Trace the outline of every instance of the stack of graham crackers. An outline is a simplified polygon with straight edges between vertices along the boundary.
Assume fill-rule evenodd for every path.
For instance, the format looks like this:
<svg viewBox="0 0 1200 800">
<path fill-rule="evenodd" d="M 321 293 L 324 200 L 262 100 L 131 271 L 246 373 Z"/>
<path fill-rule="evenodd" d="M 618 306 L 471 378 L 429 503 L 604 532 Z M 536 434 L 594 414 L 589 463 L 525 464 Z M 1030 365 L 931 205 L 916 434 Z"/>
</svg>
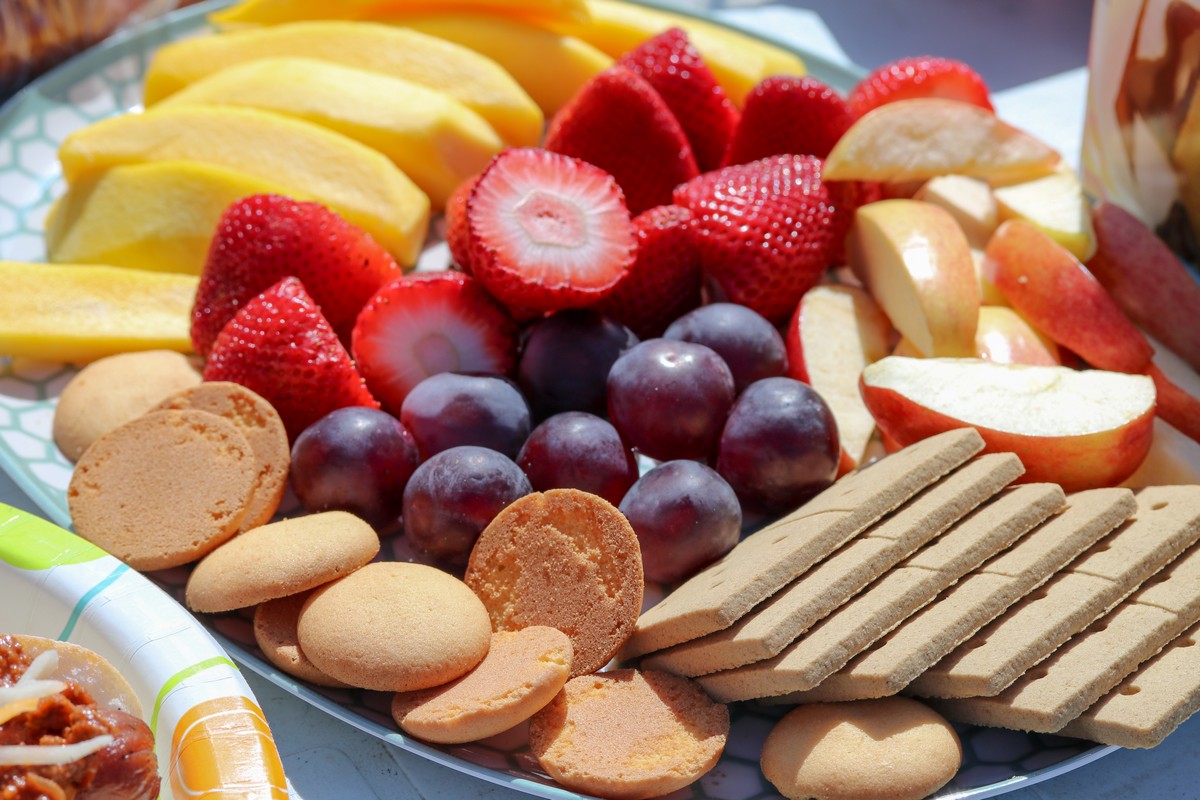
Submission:
<svg viewBox="0 0 1200 800">
<path fill-rule="evenodd" d="M 925 440 L 844 477 L 798 510 L 746 539 L 721 561 L 698 574 L 643 615 L 623 654 L 644 666 L 696 678 L 716 699 L 796 703 L 881 697 L 901 693 L 925 697 L 951 719 L 1014 729 L 1061 733 L 1128 747 L 1153 747 L 1200 706 L 1200 576 L 1200 486 L 1098 489 L 1067 495 L 1055 484 L 1010 485 L 1024 470 L 1014 454 L 978 455 L 984 444 L 974 429 L 962 429 Z"/>
</svg>

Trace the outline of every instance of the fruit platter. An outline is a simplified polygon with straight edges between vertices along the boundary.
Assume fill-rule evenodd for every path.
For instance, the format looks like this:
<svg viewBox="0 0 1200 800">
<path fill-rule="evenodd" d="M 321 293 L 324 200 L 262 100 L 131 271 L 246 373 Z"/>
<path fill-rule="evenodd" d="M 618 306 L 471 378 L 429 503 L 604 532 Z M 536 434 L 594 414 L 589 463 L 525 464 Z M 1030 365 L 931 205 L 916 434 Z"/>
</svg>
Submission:
<svg viewBox="0 0 1200 800">
<path fill-rule="evenodd" d="M 193 612 L 239 663 L 342 721 L 425 758 L 538 797 L 819 797 L 825 768 L 853 786 L 883 779 L 904 797 L 988 797 L 1079 767 L 1120 747 L 1153 747 L 1200 705 L 1200 684 L 1172 676 L 1189 668 L 1200 619 L 1200 348 L 1186 314 L 1200 308 L 1200 286 L 1150 228 L 1115 204 L 1093 201 L 1053 148 L 995 116 L 987 86 L 967 64 L 927 55 L 859 74 L 700 17 L 617 0 L 319 3 L 250 0 L 202 4 L 122 34 L 31 85 L 0 114 L 0 464 L 48 517 L 141 572 Z M 901 763 L 895 776 L 844 763 L 846 726 L 873 743 L 867 760 Z"/>
</svg>

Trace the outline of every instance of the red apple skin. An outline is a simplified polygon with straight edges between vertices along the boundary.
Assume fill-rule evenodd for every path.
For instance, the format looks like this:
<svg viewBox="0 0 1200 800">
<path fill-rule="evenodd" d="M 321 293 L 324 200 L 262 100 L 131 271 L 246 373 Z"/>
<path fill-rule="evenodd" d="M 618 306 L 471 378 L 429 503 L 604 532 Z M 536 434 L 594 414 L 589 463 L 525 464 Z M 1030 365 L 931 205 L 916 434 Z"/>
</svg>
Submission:
<svg viewBox="0 0 1200 800">
<path fill-rule="evenodd" d="M 984 360 L 996 363 L 1021 364 L 1039 366 L 1061 366 L 1057 345 L 1047 341 L 1011 308 L 996 306 L 985 306 L 980 309 L 979 326 L 976 333 L 977 356 Z"/>
<path fill-rule="evenodd" d="M 1156 365 L 1152 364 L 1146 373 L 1154 381 L 1157 398 L 1157 413 L 1160 418 L 1194 441 L 1200 442 L 1200 400 L 1189 394 L 1169 379 L 1167 375 Z"/>
<path fill-rule="evenodd" d="M 1134 472 L 1146 457 L 1152 443 L 1155 411 L 1153 406 L 1133 421 L 1117 429 L 1085 435 L 1055 437 L 1022 435 L 972 425 L 922 406 L 894 390 L 870 386 L 860 380 L 860 391 L 890 449 L 906 446 L 952 429 L 974 426 L 985 441 L 985 452 L 1012 452 L 1020 457 L 1027 471 L 1017 482 L 1057 482 L 1066 493 L 1118 485 Z"/>
<path fill-rule="evenodd" d="M 1018 312 L 1057 343 L 1075 352 L 1095 368 L 1137 374 L 1143 373 L 1151 363 L 1153 350 L 1145 338 L 1128 319 L 1102 286 L 1074 256 L 1049 236 L 1023 220 L 1011 220 L 1002 224 L 989 242 L 986 252 L 988 269 L 998 289 Z"/>
<path fill-rule="evenodd" d="M 1093 222 L 1097 243 L 1097 251 L 1088 262 L 1088 268 L 1130 318 L 1200 372 L 1200 285 L 1180 260 L 1153 231 L 1124 209 L 1110 202 L 1101 202 L 1093 209 Z"/>
</svg>

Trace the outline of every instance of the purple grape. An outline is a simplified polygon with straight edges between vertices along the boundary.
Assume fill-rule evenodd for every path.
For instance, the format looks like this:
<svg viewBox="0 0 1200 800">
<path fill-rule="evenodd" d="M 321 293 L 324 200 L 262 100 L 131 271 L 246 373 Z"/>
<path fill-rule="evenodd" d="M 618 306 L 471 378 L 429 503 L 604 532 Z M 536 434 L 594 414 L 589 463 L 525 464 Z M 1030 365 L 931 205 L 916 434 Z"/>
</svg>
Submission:
<svg viewBox="0 0 1200 800">
<path fill-rule="evenodd" d="M 792 510 L 832 483 L 836 476 L 840 454 L 839 436 L 833 415 L 821 397 L 808 385 L 790 378 L 767 378 L 750 385 L 738 399 L 730 413 L 720 440 L 716 469 L 736 491 L 745 512 L 776 514 Z"/>
<path fill-rule="evenodd" d="M 530 432 L 531 421 L 529 408 L 519 390 L 508 380 L 500 376 L 453 373 L 446 372 L 432 375 L 418 383 L 405 398 L 401 407 L 401 420 L 411 431 L 425 459 L 453 447 L 467 445 L 487 447 L 514 459 Z"/>
<path fill-rule="evenodd" d="M 663 583 L 673 583 L 686 579 L 724 555 L 738 542 L 742 520 L 738 498 L 727 482 L 714 470 L 696 461 L 679 460 L 662 463 L 640 478 L 618 506 L 632 524 L 640 543 L 646 580 Z"/>
<path fill-rule="evenodd" d="M 783 376 L 787 374 L 787 356 L 785 343 L 778 330 L 766 319 L 748 307 L 732 303 L 714 303 L 696 309 L 676 319 L 664 332 L 663 337 L 701 344 L 713 349 L 725 360 L 734 377 L 736 392 L 740 394 L 750 383 L 764 378 Z"/>
<path fill-rule="evenodd" d="M 635 346 L 616 361 L 608 377 L 609 406 L 610 418 L 624 439 L 645 455 L 662 460 L 689 458 L 705 459 L 714 454 L 726 417 L 734 401 L 734 381 L 729 368 L 717 353 L 705 346 L 676 340 L 652 339 Z"/>
<path fill-rule="evenodd" d="M 359 516 L 377 528 L 384 528 L 395 521 L 400 514 L 405 487 L 419 462 L 418 448 L 411 434 L 397 419 L 386 412 L 365 407 L 346 407 L 334 411 L 314 422 L 297 437 L 291 452 L 290 480 L 293 490 L 303 507 L 309 511 L 344 510 Z"/>
<path fill-rule="evenodd" d="M 517 499 L 533 491 L 525 473 L 510 459 L 497 451 L 477 446 L 458 446 L 434 455 L 414 472 L 403 495 L 403 521 L 405 534 L 415 550 L 429 554 L 448 564 L 465 565 L 480 533 L 502 509 Z"/>
<path fill-rule="evenodd" d="M 534 490 L 541 491 L 556 488 L 573 488 L 599 495 L 614 505 L 618 505 L 638 476 L 637 464 L 631 449 L 625 445 L 615 427 L 604 419 L 584 412 L 565 412 L 550 417 L 533 430 L 517 458 L 517 463 L 526 473 Z"/>
<path fill-rule="evenodd" d="M 530 326 L 518 366 L 518 381 L 539 420 L 566 411 L 584 411 L 599 416 L 607 414 L 606 381 L 610 368 L 620 355 L 638 343 L 638 339 L 628 328 L 596 311 L 574 309 L 557 312 Z"/>
</svg>

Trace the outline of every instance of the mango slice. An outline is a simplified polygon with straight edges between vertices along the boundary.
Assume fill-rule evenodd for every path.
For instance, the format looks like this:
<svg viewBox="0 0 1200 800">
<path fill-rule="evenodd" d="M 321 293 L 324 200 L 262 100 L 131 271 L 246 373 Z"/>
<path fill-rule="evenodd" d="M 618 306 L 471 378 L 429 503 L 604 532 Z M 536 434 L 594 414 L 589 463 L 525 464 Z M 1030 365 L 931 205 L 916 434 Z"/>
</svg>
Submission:
<svg viewBox="0 0 1200 800">
<path fill-rule="evenodd" d="M 449 95 L 481 115 L 510 146 L 535 146 L 543 132 L 544 117 L 538 106 L 511 76 L 492 60 L 459 45 L 414 31 L 372 22 L 336 21 L 313 21 L 242 30 L 182 40 L 160 47 L 147 69 L 144 96 L 148 107 L 212 72 L 247 61 L 284 56 L 308 57 L 402 78 Z"/>
<path fill-rule="evenodd" d="M 435 209 L 440 210 L 453 190 L 464 180 L 480 172 L 504 146 L 498 134 L 482 117 L 448 95 L 402 79 L 314 59 L 300 58 L 271 58 L 236 65 L 210 75 L 161 101 L 155 109 L 189 105 L 227 105 L 257 108 L 296 117 L 343 134 L 385 155 L 428 195 Z"/>
<path fill-rule="evenodd" d="M 557 33 L 522 20 L 487 14 L 460 13 L 396 17 L 387 21 L 467 47 L 492 59 L 507 71 L 533 99 L 548 117 L 565 105 L 591 77 L 612 65 L 613 58 L 580 39 Z"/>
<path fill-rule="evenodd" d="M 226 106 L 183 106 L 114 117 L 93 124 L 69 135 L 58 152 L 66 180 L 72 185 L 96 173 L 119 165 L 172 160 L 193 160 L 231 169 L 279 186 L 286 195 L 316 200 L 366 230 L 404 266 L 413 266 L 424 243 L 430 212 L 429 198 L 382 154 L 346 137 L 312 124 L 270 112 Z"/>
<path fill-rule="evenodd" d="M 50 264 L 0 261 L 0 338 L 0 354 L 79 363 L 109 355 L 136 350 L 161 349 L 191 352 L 190 315 L 199 278 L 195 276 L 135 270 L 109 266 Z"/>
<path fill-rule="evenodd" d="M 586 21 L 589 12 L 583 0 L 341 0 L 333 4 L 327 0 L 244 0 L 225 9 L 214 12 L 208 19 L 222 28 L 233 28 L 252 25 L 270 25 L 302 20 L 321 19 L 368 19 L 400 14 L 435 12 L 489 13 L 522 20 L 566 21 Z"/>
<path fill-rule="evenodd" d="M 225 168 L 191 161 L 165 161 L 121 166 L 89 176 L 75 184 L 55 203 L 46 221 L 46 245 L 51 262 L 103 264 L 146 270 L 200 274 L 221 213 L 231 204 L 242 197 L 263 193 L 286 193 L 279 184 Z"/>
</svg>

